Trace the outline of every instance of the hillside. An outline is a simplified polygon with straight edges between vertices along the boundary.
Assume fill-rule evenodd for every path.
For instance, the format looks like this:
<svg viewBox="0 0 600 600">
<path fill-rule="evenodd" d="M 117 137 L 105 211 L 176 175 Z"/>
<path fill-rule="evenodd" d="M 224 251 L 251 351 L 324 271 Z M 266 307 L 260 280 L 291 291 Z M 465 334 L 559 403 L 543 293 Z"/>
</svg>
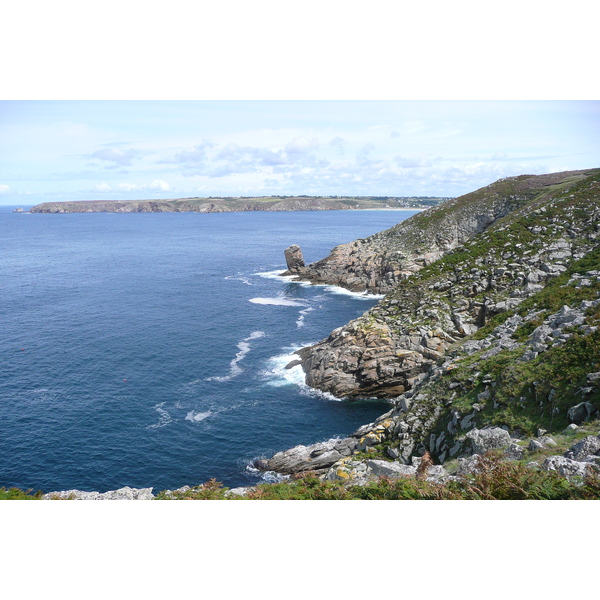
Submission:
<svg viewBox="0 0 600 600">
<path fill-rule="evenodd" d="M 371 259 L 374 246 L 386 247 L 388 257 L 399 251 L 423 257 L 429 249 L 444 255 L 418 265 L 413 274 L 406 274 L 377 305 L 317 344 L 298 351 L 308 385 L 340 397 L 389 397 L 392 410 L 343 440 L 292 449 L 256 463 L 260 469 L 289 473 L 317 470 L 327 479 L 353 480 L 369 473 L 400 474 L 427 452 L 436 464 L 445 464 L 496 448 L 505 448 L 513 460 L 545 458 L 537 467 L 582 475 L 600 462 L 600 439 L 593 436 L 576 461 L 568 445 L 583 425 L 599 417 L 600 404 L 600 169 L 541 176 L 523 176 L 504 180 L 419 215 L 362 242 L 361 265 Z M 449 240 L 454 247 L 444 249 L 440 240 Z M 423 227 L 423 236 L 409 235 Z M 377 458 L 392 464 L 369 463 Z M 342 272 L 342 263 L 336 262 L 336 273 Z M 471 214 L 466 227 L 460 221 Z M 458 227 L 448 232 L 453 221 Z"/>
<path fill-rule="evenodd" d="M 436 205 L 448 199 L 427 197 L 328 197 L 286 196 L 284 197 L 215 198 L 191 198 L 168 200 L 101 201 L 50 202 L 39 204 L 30 210 L 34 213 L 50 213 L 54 214 L 71 213 L 113 212 L 120 213 L 145 212 L 191 212 L 208 213 L 258 211 L 298 211 L 375 209 L 392 208 L 416 208 L 421 209 Z"/>
</svg>

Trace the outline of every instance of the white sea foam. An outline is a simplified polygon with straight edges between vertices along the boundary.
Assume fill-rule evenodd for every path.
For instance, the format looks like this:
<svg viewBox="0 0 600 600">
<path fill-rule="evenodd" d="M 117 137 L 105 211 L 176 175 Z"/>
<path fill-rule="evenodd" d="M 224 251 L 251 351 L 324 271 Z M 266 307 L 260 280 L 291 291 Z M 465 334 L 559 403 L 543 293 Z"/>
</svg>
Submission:
<svg viewBox="0 0 600 600">
<path fill-rule="evenodd" d="M 206 378 L 205 381 L 229 381 L 243 372 L 243 369 L 239 366 L 239 362 L 241 362 L 250 350 L 249 341 L 263 337 L 266 334 L 262 331 L 256 331 L 251 333 L 251 335 L 241 341 L 237 345 L 239 351 L 234 359 L 230 363 L 230 369 L 228 375 L 224 376 L 215 376 Z"/>
<path fill-rule="evenodd" d="M 254 467 L 252 463 L 246 464 L 246 472 L 250 475 L 259 478 L 261 482 L 268 483 L 278 483 L 290 479 L 290 475 L 285 475 L 278 473 L 274 471 L 266 471 L 264 472 Z"/>
<path fill-rule="evenodd" d="M 309 307 L 305 309 L 300 311 L 299 312 L 300 315 L 296 322 L 297 329 L 298 328 L 300 328 L 304 326 L 304 320 L 306 315 L 310 312 L 314 310 L 314 308 L 313 307 Z"/>
<path fill-rule="evenodd" d="M 268 298 L 262 298 L 253 298 L 248 300 L 252 303 L 266 305 L 288 306 L 303 307 L 307 304 L 291 300 L 282 297 Z"/>
<path fill-rule="evenodd" d="M 278 271 L 273 271 L 257 273 L 261 277 L 286 281 L 303 287 L 320 287 L 330 293 L 348 296 L 360 300 L 378 300 L 384 298 L 384 294 L 372 294 L 368 292 L 355 292 L 342 287 L 329 284 L 314 284 L 308 281 L 296 281 L 294 275 L 290 276 L 282 276 L 280 275 L 286 271 L 282 270 L 276 270 Z"/>
<path fill-rule="evenodd" d="M 287 280 L 292 280 L 294 276 L 285 276 L 283 277 L 280 275 L 286 271 L 283 269 L 278 270 L 263 272 L 258 272 L 255 274 L 266 279 Z"/>
<path fill-rule="evenodd" d="M 285 348 L 288 352 L 273 357 L 267 360 L 267 367 L 261 374 L 262 379 L 270 386 L 275 387 L 281 387 L 291 385 L 297 386 L 299 393 L 303 395 L 317 397 L 333 401 L 340 401 L 342 400 L 329 393 L 314 389 L 305 384 L 305 375 L 301 365 L 297 365 L 288 369 L 287 365 L 291 362 L 300 358 L 294 352 L 304 346 L 298 346 L 296 347 Z"/>
<path fill-rule="evenodd" d="M 187 413 L 185 420 L 188 420 L 192 422 L 200 422 L 209 417 L 214 413 L 211 411 L 201 412 L 192 410 Z"/>
<path fill-rule="evenodd" d="M 165 426 L 172 422 L 173 420 L 167 410 L 163 408 L 165 402 L 157 403 L 153 408 L 159 413 L 159 419 L 158 423 L 151 425 L 147 427 L 149 429 L 160 428 Z"/>
<path fill-rule="evenodd" d="M 240 276 L 226 276 L 225 279 L 228 280 L 232 280 L 239 281 L 245 284 L 251 286 L 255 284 L 251 283 L 248 277 Z"/>
</svg>

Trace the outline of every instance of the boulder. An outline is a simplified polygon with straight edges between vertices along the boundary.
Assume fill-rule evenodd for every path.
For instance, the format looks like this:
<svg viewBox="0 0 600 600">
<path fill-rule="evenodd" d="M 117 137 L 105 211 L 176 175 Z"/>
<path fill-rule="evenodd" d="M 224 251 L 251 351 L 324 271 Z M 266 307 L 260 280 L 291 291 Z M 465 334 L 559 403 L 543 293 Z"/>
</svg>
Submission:
<svg viewBox="0 0 600 600">
<path fill-rule="evenodd" d="M 589 420 L 594 414 L 598 412 L 596 407 L 592 404 L 588 402 L 582 402 L 574 406 L 569 409 L 567 415 L 570 421 L 578 425 L 585 421 Z"/>
<path fill-rule="evenodd" d="M 472 449 L 475 454 L 483 454 L 488 451 L 494 449 L 508 446 L 511 442 L 510 434 L 505 430 L 499 427 L 493 427 L 488 429 L 474 429 L 468 432 L 465 436 L 471 440 Z"/>
<path fill-rule="evenodd" d="M 600 437 L 592 436 L 588 436 L 579 442 L 570 447 L 563 455 L 564 457 L 578 461 L 582 461 L 590 455 L 600 455 Z"/>
<path fill-rule="evenodd" d="M 416 471 L 416 467 L 398 462 L 392 462 L 381 460 L 367 460 L 366 463 L 368 471 L 373 475 L 378 477 L 382 476 L 391 477 L 395 477 L 415 475 Z"/>
<path fill-rule="evenodd" d="M 332 440 L 307 446 L 302 445 L 277 453 L 271 459 L 258 459 L 254 461 L 254 467 L 262 471 L 273 471 L 284 474 L 291 474 L 306 471 L 317 471 L 328 468 L 341 459 L 351 454 L 356 445 L 356 440 L 352 438 L 345 438 L 340 440 Z"/>
<path fill-rule="evenodd" d="M 577 461 L 561 456 L 549 456 L 544 462 L 542 466 L 544 470 L 557 472 L 561 475 L 568 478 L 577 477 L 585 477 L 589 471 L 593 468 L 591 464 Z"/>
</svg>

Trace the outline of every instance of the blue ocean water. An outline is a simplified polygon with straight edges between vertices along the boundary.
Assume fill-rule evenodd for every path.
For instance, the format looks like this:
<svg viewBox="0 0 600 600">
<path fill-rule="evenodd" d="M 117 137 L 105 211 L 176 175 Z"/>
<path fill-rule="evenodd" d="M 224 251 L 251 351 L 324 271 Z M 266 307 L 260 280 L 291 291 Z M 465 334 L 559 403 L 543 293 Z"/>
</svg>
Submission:
<svg viewBox="0 0 600 600">
<path fill-rule="evenodd" d="M 211 214 L 177 213 L 127 214 L 14 214 L 9 207 L 0 208 L 0 486 L 48 491 L 72 489 L 106 491 L 124 486 L 153 487 L 155 492 L 216 479 L 229 487 L 255 484 L 264 476 L 250 467 L 253 460 L 299 444 L 309 444 L 348 434 L 389 409 L 383 401 L 340 401 L 304 387 L 301 369 L 284 370 L 294 350 L 326 337 L 330 331 L 369 309 L 377 300 L 334 288 L 293 283 L 276 275 L 285 268 L 283 250 L 292 243 L 301 245 L 307 263 L 325 257 L 334 246 L 383 230 L 415 213 L 407 211 L 256 212 Z"/>
</svg>

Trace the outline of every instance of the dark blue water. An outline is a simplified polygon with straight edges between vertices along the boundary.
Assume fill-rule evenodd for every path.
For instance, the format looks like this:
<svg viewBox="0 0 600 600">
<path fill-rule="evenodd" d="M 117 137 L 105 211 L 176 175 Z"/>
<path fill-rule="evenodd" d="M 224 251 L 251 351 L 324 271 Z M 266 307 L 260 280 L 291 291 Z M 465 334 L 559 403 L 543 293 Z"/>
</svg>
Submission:
<svg viewBox="0 0 600 600">
<path fill-rule="evenodd" d="M 201 483 L 213 477 L 230 487 L 258 482 L 260 475 L 248 467 L 252 460 L 301 443 L 306 444 L 346 435 L 388 409 L 381 401 L 344 402 L 316 393 L 304 386 L 300 369 L 284 370 L 294 349 L 320 340 L 332 330 L 366 311 L 376 301 L 330 288 L 292 283 L 275 275 L 285 268 L 283 250 L 292 243 L 301 244 L 307 263 L 326 256 L 333 246 L 385 229 L 414 213 L 393 211 L 196 214 L 13 214 L 7 206 L 0 209 L 0 485 L 45 490 L 76 489 L 105 491 L 126 485 L 160 490 Z"/>
</svg>

